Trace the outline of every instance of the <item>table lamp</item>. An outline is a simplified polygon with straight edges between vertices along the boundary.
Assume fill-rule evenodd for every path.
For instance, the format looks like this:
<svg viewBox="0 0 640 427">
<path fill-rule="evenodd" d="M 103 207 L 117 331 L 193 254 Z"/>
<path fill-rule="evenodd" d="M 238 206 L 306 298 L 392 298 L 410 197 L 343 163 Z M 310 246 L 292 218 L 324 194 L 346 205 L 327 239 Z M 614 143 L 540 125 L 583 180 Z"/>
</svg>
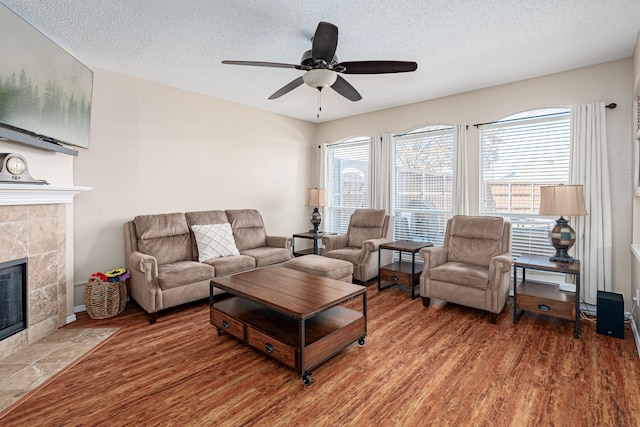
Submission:
<svg viewBox="0 0 640 427">
<path fill-rule="evenodd" d="M 313 229 L 308 232 L 315 233 L 319 233 L 319 226 L 322 220 L 321 215 L 318 208 L 326 206 L 326 194 L 325 189 L 311 188 L 307 188 L 307 199 L 306 206 L 315 207 L 310 217 L 310 221 L 313 225 Z"/>
<path fill-rule="evenodd" d="M 556 220 L 556 224 L 549 233 L 552 246 L 556 249 L 555 255 L 550 257 L 550 261 L 557 261 L 567 263 L 573 263 L 573 257 L 569 256 L 567 251 L 574 245 L 576 236 L 575 232 L 569 224 L 569 220 L 564 218 L 564 216 L 582 216 L 587 215 L 583 193 L 583 185 L 561 185 L 543 186 L 540 187 L 541 195 L 539 215 L 560 215 L 560 218 Z"/>
</svg>

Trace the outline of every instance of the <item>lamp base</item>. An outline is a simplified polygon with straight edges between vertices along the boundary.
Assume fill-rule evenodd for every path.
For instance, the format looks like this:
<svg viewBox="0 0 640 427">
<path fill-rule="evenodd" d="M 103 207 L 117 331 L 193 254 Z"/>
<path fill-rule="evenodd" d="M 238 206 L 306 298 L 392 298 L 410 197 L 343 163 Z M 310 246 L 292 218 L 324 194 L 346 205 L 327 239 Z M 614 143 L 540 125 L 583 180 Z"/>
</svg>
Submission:
<svg viewBox="0 0 640 427">
<path fill-rule="evenodd" d="M 567 251 L 557 250 L 555 255 L 551 257 L 550 256 L 550 261 L 553 261 L 567 263 L 572 263 L 574 262 L 574 258 L 568 255 Z"/>
<path fill-rule="evenodd" d="M 313 233 L 317 234 L 320 233 L 319 227 L 321 223 L 322 218 L 320 213 L 318 207 L 315 207 L 311 215 L 310 220 L 313 226 L 313 229 L 308 232 Z"/>
<path fill-rule="evenodd" d="M 550 259 L 550 261 L 569 263 L 573 263 L 574 258 L 569 255 L 567 251 L 574 245 L 576 235 L 568 220 L 562 217 L 556 220 L 556 224 L 550 232 L 549 235 L 552 246 L 556 249 L 556 253 Z"/>
</svg>

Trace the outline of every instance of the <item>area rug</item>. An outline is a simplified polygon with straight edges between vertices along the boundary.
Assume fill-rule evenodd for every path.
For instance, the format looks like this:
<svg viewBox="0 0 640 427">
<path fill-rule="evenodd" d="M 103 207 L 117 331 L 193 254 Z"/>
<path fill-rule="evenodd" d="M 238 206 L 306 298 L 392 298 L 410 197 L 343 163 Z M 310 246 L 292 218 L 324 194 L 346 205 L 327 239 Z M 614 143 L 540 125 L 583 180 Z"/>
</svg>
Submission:
<svg viewBox="0 0 640 427">
<path fill-rule="evenodd" d="M 61 328 L 40 340 L 0 360 L 0 420 L 7 413 L 27 399 L 35 391 L 45 386 L 56 377 L 86 357 L 98 348 L 117 332 L 120 328 Z"/>
</svg>

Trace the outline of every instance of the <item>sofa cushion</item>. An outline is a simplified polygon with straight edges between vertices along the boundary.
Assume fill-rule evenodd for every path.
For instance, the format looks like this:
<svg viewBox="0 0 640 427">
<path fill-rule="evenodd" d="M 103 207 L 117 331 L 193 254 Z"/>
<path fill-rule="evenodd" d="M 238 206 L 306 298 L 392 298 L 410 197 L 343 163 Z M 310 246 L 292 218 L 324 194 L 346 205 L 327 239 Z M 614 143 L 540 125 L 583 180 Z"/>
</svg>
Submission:
<svg viewBox="0 0 640 427">
<path fill-rule="evenodd" d="M 347 232 L 348 236 L 348 241 L 347 246 L 352 247 L 361 248 L 365 240 L 381 238 L 384 221 L 386 214 L 385 210 L 379 209 L 359 209 L 354 211 L 350 219 L 349 227 Z"/>
<path fill-rule="evenodd" d="M 262 218 L 260 214 L 257 210 L 249 209 L 241 210 L 225 210 L 228 221 L 231 225 L 237 248 L 241 251 L 267 246 L 267 237 Z"/>
<path fill-rule="evenodd" d="M 135 225 L 136 235 L 138 242 L 138 251 L 155 257 L 159 265 L 167 264 L 179 261 L 183 261 L 192 260 L 192 255 L 190 233 L 185 217 L 183 213 L 172 213 L 168 214 L 144 215 L 135 217 L 133 221 Z"/>
<path fill-rule="evenodd" d="M 162 265 L 158 266 L 158 281 L 160 288 L 164 290 L 179 287 L 193 283 L 213 279 L 215 276 L 215 268 L 209 265 L 192 261 L 181 261 L 176 263 Z"/>
<path fill-rule="evenodd" d="M 458 262 L 449 262 L 429 270 L 429 276 L 431 280 L 453 283 L 459 285 L 467 286 L 482 290 L 486 290 L 488 283 L 489 269 L 485 267 L 477 265 Z"/>
<path fill-rule="evenodd" d="M 197 261 L 202 262 L 214 258 L 238 255 L 240 254 L 235 244 L 230 223 L 218 224 L 194 225 L 191 227 L 194 233 L 197 244 L 199 256 Z"/>
<path fill-rule="evenodd" d="M 206 264 L 211 265 L 215 268 L 215 273 L 216 277 L 224 276 L 252 269 L 256 267 L 256 261 L 253 257 L 245 255 L 239 255 L 235 256 L 231 256 L 219 258 L 215 258 L 205 261 Z"/>
<path fill-rule="evenodd" d="M 221 224 L 229 222 L 224 211 L 222 210 L 209 210 L 207 211 L 202 211 L 186 212 L 185 217 L 190 230 L 191 236 L 192 260 L 198 260 L 199 256 L 196 239 L 190 227 L 194 225 L 215 224 Z"/>
<path fill-rule="evenodd" d="M 290 251 L 289 249 L 281 248 L 267 247 L 265 246 L 241 251 L 241 255 L 246 255 L 255 258 L 257 267 L 262 267 L 287 261 L 291 259 Z"/>
</svg>

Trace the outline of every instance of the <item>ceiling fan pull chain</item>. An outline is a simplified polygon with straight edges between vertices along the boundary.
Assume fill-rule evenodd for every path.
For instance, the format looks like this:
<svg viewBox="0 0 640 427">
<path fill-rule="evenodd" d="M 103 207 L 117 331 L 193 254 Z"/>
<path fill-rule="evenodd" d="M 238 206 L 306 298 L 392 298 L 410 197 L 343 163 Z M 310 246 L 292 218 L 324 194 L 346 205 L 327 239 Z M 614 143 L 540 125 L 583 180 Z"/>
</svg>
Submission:
<svg viewBox="0 0 640 427">
<path fill-rule="evenodd" d="M 320 114 L 322 107 L 322 87 L 318 87 L 319 94 L 318 95 L 318 108 L 317 119 L 319 119 Z"/>
</svg>

